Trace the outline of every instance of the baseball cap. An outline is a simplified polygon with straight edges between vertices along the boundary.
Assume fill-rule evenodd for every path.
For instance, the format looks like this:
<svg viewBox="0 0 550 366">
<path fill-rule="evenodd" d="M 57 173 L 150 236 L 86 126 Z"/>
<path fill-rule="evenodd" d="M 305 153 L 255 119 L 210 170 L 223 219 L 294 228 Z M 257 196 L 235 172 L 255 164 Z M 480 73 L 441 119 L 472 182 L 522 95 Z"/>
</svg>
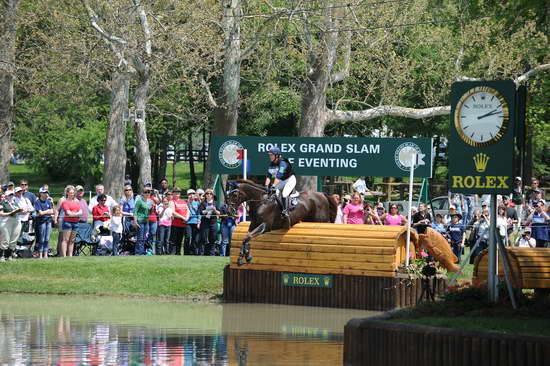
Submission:
<svg viewBox="0 0 550 366">
<path fill-rule="evenodd" d="M 14 192 L 17 193 L 22 191 L 22 188 L 18 186 L 18 187 L 15 188 Z"/>
<path fill-rule="evenodd" d="M 187 193 L 187 195 L 196 193 L 194 189 L 188 189 L 186 193 Z"/>
<path fill-rule="evenodd" d="M 452 209 L 456 210 L 456 207 L 453 205 L 452 205 L 448 208 L 451 210 Z"/>
<path fill-rule="evenodd" d="M 522 178 L 519 176 L 518 176 L 514 179 L 517 180 L 522 181 Z"/>
<path fill-rule="evenodd" d="M 14 186 L 14 184 L 11 180 L 10 182 L 8 182 L 7 186 Z"/>
<path fill-rule="evenodd" d="M 145 182 L 143 186 L 145 187 L 148 186 L 152 186 L 152 183 L 150 182 Z"/>
<path fill-rule="evenodd" d="M 525 227 L 524 230 L 525 233 L 528 232 L 530 233 L 531 232 L 531 228 L 529 227 Z"/>
<path fill-rule="evenodd" d="M 76 191 L 84 191 L 84 187 L 80 185 L 77 185 L 75 188 Z"/>
<path fill-rule="evenodd" d="M 199 194 L 203 194 L 206 192 L 204 190 L 199 188 L 199 189 L 196 190 L 196 193 Z"/>
<path fill-rule="evenodd" d="M 484 201 L 482 201 L 481 204 L 481 206 L 487 206 L 487 203 Z"/>
<path fill-rule="evenodd" d="M 5 192 L 5 196 L 9 196 L 14 194 L 14 191 L 10 190 L 9 190 Z"/>
<path fill-rule="evenodd" d="M 348 194 L 343 197 L 343 198 L 347 200 L 351 200 L 352 199 L 350 195 Z"/>
<path fill-rule="evenodd" d="M 47 189 L 43 187 L 42 186 L 39 190 L 39 193 L 49 193 L 48 189 Z"/>
</svg>

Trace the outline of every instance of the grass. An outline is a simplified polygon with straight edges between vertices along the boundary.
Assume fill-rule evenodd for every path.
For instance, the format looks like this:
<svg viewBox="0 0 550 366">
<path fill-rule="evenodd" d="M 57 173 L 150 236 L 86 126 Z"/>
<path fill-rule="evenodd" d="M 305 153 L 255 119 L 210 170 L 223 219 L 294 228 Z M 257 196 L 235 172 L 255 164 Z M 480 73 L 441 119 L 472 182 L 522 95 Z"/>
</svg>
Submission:
<svg viewBox="0 0 550 366">
<path fill-rule="evenodd" d="M 431 317 L 409 318 L 402 318 L 392 319 L 392 321 L 400 323 L 430 326 L 436 327 L 451 328 L 478 331 L 490 331 L 509 334 L 521 334 L 541 336 L 550 336 L 550 319 L 544 318 L 540 319 L 528 318 L 477 317 L 471 316 L 455 316 L 451 317 L 437 316 Z"/>
<path fill-rule="evenodd" d="M 163 256 L 121 256 L 117 257 L 90 257 L 50 258 L 46 260 L 31 259 L 0 263 L 0 292 L 16 292 L 45 294 L 133 296 L 172 297 L 208 296 L 221 294 L 223 286 L 223 268 L 229 261 L 227 257 Z"/>
<path fill-rule="evenodd" d="M 11 182 L 12 180 L 17 186 L 22 178 L 29 181 L 29 190 L 36 194 L 39 188 L 44 184 L 49 184 L 51 194 L 56 197 L 62 195 L 65 186 L 69 184 L 77 185 L 79 184 L 83 185 L 85 183 L 66 180 L 59 181 L 54 181 L 50 178 L 36 173 L 28 166 L 24 164 L 20 164 L 18 165 L 10 165 L 9 169 Z M 176 165 L 176 176 L 175 174 L 176 183 L 179 187 L 185 189 L 189 188 L 191 180 L 189 169 L 189 164 L 185 162 L 178 162 Z M 194 164 L 199 186 L 202 182 L 203 172 L 203 163 L 196 163 Z M 170 186 L 173 184 L 173 164 L 169 163 L 167 168 L 166 175 Z"/>
</svg>

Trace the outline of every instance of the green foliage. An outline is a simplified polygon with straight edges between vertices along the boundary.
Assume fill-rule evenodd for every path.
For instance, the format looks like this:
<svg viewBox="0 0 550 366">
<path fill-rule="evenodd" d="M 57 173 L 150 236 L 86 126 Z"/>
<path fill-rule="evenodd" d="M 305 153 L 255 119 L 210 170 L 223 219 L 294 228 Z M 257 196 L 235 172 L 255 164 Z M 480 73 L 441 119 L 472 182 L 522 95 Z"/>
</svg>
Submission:
<svg viewBox="0 0 550 366">
<path fill-rule="evenodd" d="M 53 179 L 64 180 L 71 179 L 81 182 L 93 183 L 100 180 L 103 168 L 101 163 L 105 142 L 105 132 L 108 107 L 106 103 L 95 103 L 75 105 L 66 103 L 62 100 L 47 96 L 36 96 L 25 100 L 18 105 L 16 117 L 16 127 L 14 138 L 17 147 L 17 151 L 36 172 L 48 176 Z"/>
</svg>

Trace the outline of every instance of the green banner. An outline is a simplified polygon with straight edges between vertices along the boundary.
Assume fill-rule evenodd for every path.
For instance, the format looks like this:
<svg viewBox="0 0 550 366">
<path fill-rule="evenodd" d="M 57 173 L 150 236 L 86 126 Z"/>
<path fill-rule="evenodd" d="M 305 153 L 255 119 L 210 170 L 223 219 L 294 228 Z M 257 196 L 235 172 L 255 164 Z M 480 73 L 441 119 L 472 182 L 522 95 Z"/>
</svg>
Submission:
<svg viewBox="0 0 550 366">
<path fill-rule="evenodd" d="M 241 175 L 243 171 L 243 162 L 240 158 L 239 150 L 246 149 L 248 157 L 248 175 L 265 175 L 269 164 L 268 151 L 272 146 L 277 146 L 282 150 L 282 155 L 290 161 L 296 174 L 306 176 L 368 176 L 391 177 L 408 177 L 410 173 L 411 159 L 412 154 L 416 153 L 418 157 L 417 165 L 413 176 L 425 178 L 432 176 L 432 149 L 433 143 L 431 138 L 331 138 L 299 137 L 264 137 L 242 136 L 217 136 L 212 138 L 212 147 L 210 151 L 214 155 L 212 167 L 212 173 Z"/>
<path fill-rule="evenodd" d="M 282 272 L 281 275 L 281 283 L 283 286 L 300 287 L 313 287 L 328 288 L 332 288 L 333 284 L 333 276 L 331 275 L 310 274 L 298 273 L 290 273 Z"/>
<path fill-rule="evenodd" d="M 485 194 L 508 194 L 513 190 L 515 133 L 516 121 L 516 87 L 514 81 L 491 81 L 457 82 L 452 85 L 451 94 L 450 134 L 449 143 L 449 190 L 458 193 Z"/>
</svg>

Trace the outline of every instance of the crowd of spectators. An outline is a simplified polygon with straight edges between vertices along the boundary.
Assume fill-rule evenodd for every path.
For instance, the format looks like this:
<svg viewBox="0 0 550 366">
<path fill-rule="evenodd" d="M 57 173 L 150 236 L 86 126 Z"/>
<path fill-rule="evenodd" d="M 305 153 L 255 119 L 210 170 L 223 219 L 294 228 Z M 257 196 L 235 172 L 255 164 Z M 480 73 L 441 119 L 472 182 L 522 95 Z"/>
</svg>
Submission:
<svg viewBox="0 0 550 366">
<path fill-rule="evenodd" d="M 480 196 L 449 193 L 449 212 L 443 215 L 439 213 L 434 214 L 429 206 L 423 203 L 411 208 L 412 229 L 422 225 L 429 226 L 438 231 L 447 238 L 455 254 L 460 258 L 466 245 L 475 248 L 471 258 L 472 262 L 478 253 L 488 247 L 490 223 L 490 195 Z M 497 195 L 497 215 L 496 222 L 498 235 L 505 245 L 536 248 L 544 248 L 550 245 L 549 234 L 550 212 L 545 200 L 545 192 L 540 187 L 539 179 L 533 179 L 529 188 L 525 190 L 521 177 L 516 177 L 514 181 L 514 189 L 510 195 Z M 338 194 L 332 195 L 339 204 L 335 224 L 362 224 L 403 226 L 408 225 L 407 213 L 400 212 L 398 204 L 390 203 L 388 207 L 389 213 L 382 202 L 373 203 L 364 200 L 368 195 L 368 190 L 357 191 L 350 195 L 345 195 L 342 200 Z"/>
<path fill-rule="evenodd" d="M 188 189 L 182 198 L 182 190 L 177 187 L 169 189 L 167 179 L 162 179 L 155 189 L 151 183 L 145 183 L 137 193 L 130 184 L 124 185 L 124 198 L 119 201 L 105 193 L 104 186 L 100 184 L 95 186 L 95 195 L 86 200 L 84 186 L 66 186 L 62 197 L 54 197 L 50 194 L 48 185 L 43 185 L 38 192 L 38 197 L 28 190 L 28 181 L 22 180 L 17 188 L 12 181 L 0 188 L 1 211 L 0 216 L 0 261 L 13 260 L 16 256 L 18 243 L 25 242 L 33 247 L 34 256 L 38 258 L 47 258 L 51 253 L 50 236 L 53 228 L 59 229 L 56 256 L 72 256 L 76 253 L 75 240 L 78 234 L 83 232 L 82 227 L 87 225 L 94 229 L 88 230 L 94 237 L 106 239 L 98 242 L 105 243 L 108 254 L 117 255 L 123 254 L 150 255 L 229 255 L 232 232 L 239 217 L 231 216 L 227 205 L 218 203 L 212 189 Z M 120 246 L 123 240 L 132 243 L 132 248 Z"/>
</svg>

